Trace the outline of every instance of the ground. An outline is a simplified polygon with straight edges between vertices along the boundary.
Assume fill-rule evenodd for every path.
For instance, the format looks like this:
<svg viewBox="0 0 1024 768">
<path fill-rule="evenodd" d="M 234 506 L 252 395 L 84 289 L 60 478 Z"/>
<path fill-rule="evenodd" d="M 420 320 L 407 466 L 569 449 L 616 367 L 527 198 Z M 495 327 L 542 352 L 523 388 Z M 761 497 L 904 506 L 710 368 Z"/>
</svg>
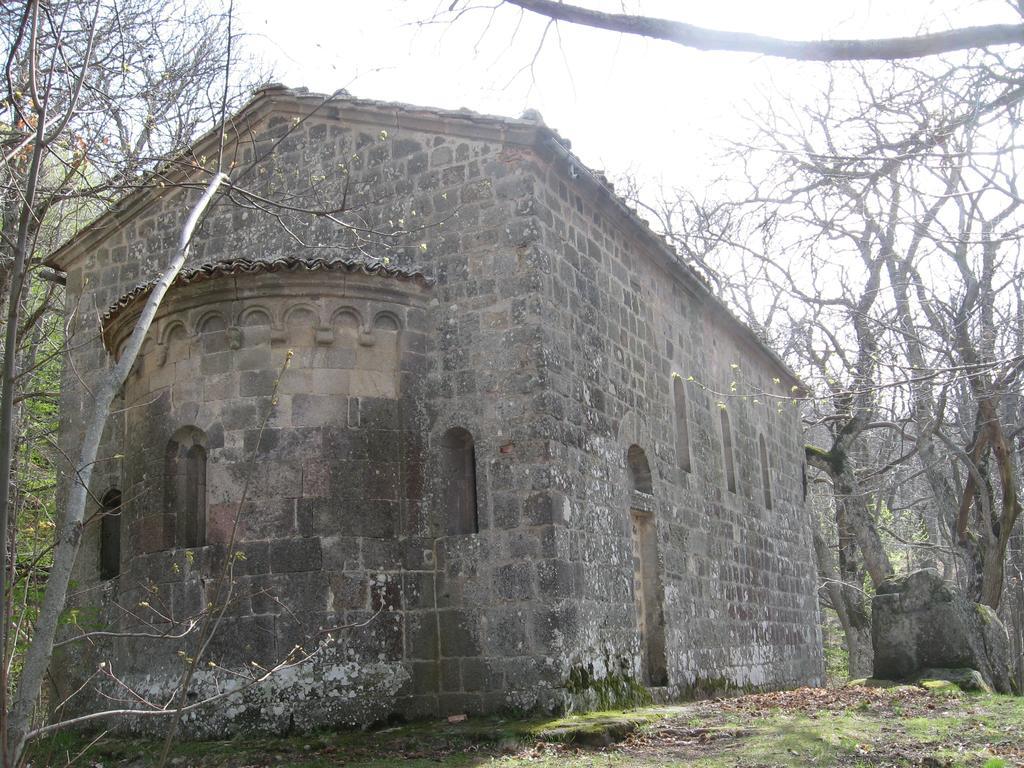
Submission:
<svg viewBox="0 0 1024 768">
<path fill-rule="evenodd" d="M 255 768 L 264 766 L 392 768 L 487 766 L 491 768 L 590 768 L 633 768 L 678 765 L 705 768 L 807 766 L 919 766 L 923 768 L 1024 766 L 1024 698 L 928 691 L 910 686 L 894 688 L 799 689 L 789 692 L 753 695 L 667 707 L 649 707 L 626 712 L 594 713 L 553 720 L 470 719 L 455 723 L 444 721 L 389 727 L 367 732 L 330 732 L 285 738 L 179 743 L 169 763 L 175 767 Z M 159 743 L 104 737 L 91 744 L 89 738 L 62 736 L 36 746 L 32 767 L 64 765 L 78 756 L 77 764 L 105 768 L 143 768 L 154 764 Z"/>
</svg>

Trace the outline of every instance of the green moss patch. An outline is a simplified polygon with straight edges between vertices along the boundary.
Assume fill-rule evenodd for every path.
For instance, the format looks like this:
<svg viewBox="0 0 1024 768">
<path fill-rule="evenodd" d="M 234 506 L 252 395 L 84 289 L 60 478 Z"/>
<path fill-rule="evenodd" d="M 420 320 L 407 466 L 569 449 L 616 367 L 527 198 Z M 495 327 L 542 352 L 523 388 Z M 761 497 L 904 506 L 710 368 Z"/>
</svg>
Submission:
<svg viewBox="0 0 1024 768">
<path fill-rule="evenodd" d="M 460 723 L 434 720 L 367 731 L 331 731 L 286 738 L 243 738 L 227 741 L 177 743 L 172 754 L 171 768 L 288 768 L 397 768 L 457 768 L 486 765 L 501 768 L 631 768 L 674 765 L 708 768 L 827 766 L 949 766 L 957 768 L 1024 764 L 1024 698 L 991 695 L 935 696 L 923 688 L 900 686 L 892 688 L 803 689 L 692 703 L 684 706 L 596 712 L 559 718 L 509 719 L 492 717 L 472 718 Z M 151 768 L 159 751 L 160 741 L 104 738 L 90 745 L 91 738 L 65 734 L 33 746 L 33 768 L 64 766 L 78 755 L 77 765 L 103 764 L 104 768 Z"/>
</svg>

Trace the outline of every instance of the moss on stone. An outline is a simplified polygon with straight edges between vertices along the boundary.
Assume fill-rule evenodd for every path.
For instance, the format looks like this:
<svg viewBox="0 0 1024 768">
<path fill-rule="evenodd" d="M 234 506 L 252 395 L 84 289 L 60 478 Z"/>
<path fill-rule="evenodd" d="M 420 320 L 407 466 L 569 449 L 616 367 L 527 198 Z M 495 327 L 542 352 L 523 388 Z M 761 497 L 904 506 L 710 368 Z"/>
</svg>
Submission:
<svg viewBox="0 0 1024 768">
<path fill-rule="evenodd" d="M 686 699 L 705 699 L 709 698 L 742 695 L 762 692 L 769 689 L 769 687 L 746 684 L 738 684 L 734 681 L 724 677 L 699 677 L 682 687 L 681 698 Z"/>
<path fill-rule="evenodd" d="M 989 625 L 993 623 L 993 620 L 997 620 L 998 616 L 991 607 L 981 603 L 975 603 L 975 609 L 980 619 L 985 625 Z"/>
<path fill-rule="evenodd" d="M 925 682 L 947 682 L 956 686 L 959 691 L 966 692 L 993 693 L 993 689 L 985 680 L 979 671 L 968 668 L 948 668 L 944 669 L 926 669 L 921 671 L 917 678 L 918 685 L 928 688 Z"/>
<path fill-rule="evenodd" d="M 958 695 L 962 692 L 959 686 L 954 682 L 947 680 L 920 680 L 919 685 L 931 693 L 942 695 Z"/>
<path fill-rule="evenodd" d="M 609 672 L 602 677 L 595 677 L 591 666 L 577 665 L 571 669 L 565 684 L 566 689 L 572 697 L 574 711 L 596 710 L 603 711 L 635 708 L 652 704 L 654 700 L 646 687 L 622 669 L 618 672 Z"/>
</svg>

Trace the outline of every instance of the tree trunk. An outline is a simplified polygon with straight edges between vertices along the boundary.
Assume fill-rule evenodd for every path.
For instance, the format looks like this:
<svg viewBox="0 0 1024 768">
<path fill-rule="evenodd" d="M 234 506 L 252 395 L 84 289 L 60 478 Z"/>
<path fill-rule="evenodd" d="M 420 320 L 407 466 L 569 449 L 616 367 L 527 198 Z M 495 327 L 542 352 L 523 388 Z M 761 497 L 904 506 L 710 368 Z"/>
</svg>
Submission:
<svg viewBox="0 0 1024 768">
<path fill-rule="evenodd" d="M 1008 550 L 1008 578 L 1003 604 L 1003 611 L 1005 622 L 1010 638 L 1012 671 L 1011 676 L 1016 682 L 1016 689 L 1018 693 L 1024 692 L 1024 532 L 1018 527 L 1011 538 Z"/>
<path fill-rule="evenodd" d="M 845 636 L 848 655 L 848 675 L 852 678 L 871 676 L 873 668 L 873 647 L 871 633 L 870 605 L 866 593 L 861 589 L 846 582 L 837 570 L 834 564 L 831 552 L 816 526 L 813 532 L 813 540 L 819 575 L 831 603 L 837 614 Z"/>
<path fill-rule="evenodd" d="M 867 496 L 860 489 L 851 467 L 844 463 L 842 470 L 832 477 L 836 500 L 837 510 L 841 510 L 847 526 L 855 538 L 872 583 L 877 587 L 883 581 L 893 575 L 894 569 L 878 533 L 872 514 L 868 509 Z"/>
<path fill-rule="evenodd" d="M 869 677 L 873 676 L 873 644 L 870 617 L 868 617 L 866 623 L 844 627 L 847 641 L 849 672 L 849 677 L 853 679 Z"/>
<path fill-rule="evenodd" d="M 18 765 L 24 752 L 33 714 L 52 653 L 57 626 L 65 605 L 69 581 L 78 553 L 92 472 L 111 405 L 133 366 L 166 291 L 186 261 L 192 234 L 198 221 L 227 176 L 218 172 L 211 180 L 199 201 L 193 207 L 182 228 L 178 249 L 150 293 L 131 335 L 114 367 L 93 390 L 94 404 L 83 435 L 81 450 L 66 506 L 62 512 L 53 554 L 53 561 L 31 643 L 27 649 L 8 724 L 8 768 Z"/>
</svg>

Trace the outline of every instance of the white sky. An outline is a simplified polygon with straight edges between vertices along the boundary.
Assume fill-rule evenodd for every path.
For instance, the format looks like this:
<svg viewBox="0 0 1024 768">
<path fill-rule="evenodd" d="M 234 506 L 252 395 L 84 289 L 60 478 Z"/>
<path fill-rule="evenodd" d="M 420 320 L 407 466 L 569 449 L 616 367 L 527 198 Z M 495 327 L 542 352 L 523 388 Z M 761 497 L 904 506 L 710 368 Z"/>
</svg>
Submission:
<svg viewBox="0 0 1024 768">
<path fill-rule="evenodd" d="M 530 65 L 540 41 L 545 22 L 511 7 L 471 12 L 452 24 L 419 25 L 450 5 L 445 0 L 237 0 L 236 23 L 247 36 L 246 46 L 272 64 L 279 81 L 325 93 L 346 86 L 355 96 L 515 116 L 528 107 L 539 110 L 547 123 L 573 142 L 573 149 L 592 167 L 613 175 L 628 171 L 649 183 L 692 187 L 717 177 L 718 143 L 743 138 L 742 115 L 760 100 L 776 93 L 809 94 L 810 84 L 825 71 L 822 64 L 797 64 L 762 57 L 693 51 L 674 45 L 562 24 L 550 31 L 531 72 Z M 830 37 L 874 37 L 1016 20 L 1004 0 L 576 0 L 588 7 L 646 13 L 719 28 L 803 39 Z M 470 0 L 488 6 L 497 0 Z"/>
</svg>

